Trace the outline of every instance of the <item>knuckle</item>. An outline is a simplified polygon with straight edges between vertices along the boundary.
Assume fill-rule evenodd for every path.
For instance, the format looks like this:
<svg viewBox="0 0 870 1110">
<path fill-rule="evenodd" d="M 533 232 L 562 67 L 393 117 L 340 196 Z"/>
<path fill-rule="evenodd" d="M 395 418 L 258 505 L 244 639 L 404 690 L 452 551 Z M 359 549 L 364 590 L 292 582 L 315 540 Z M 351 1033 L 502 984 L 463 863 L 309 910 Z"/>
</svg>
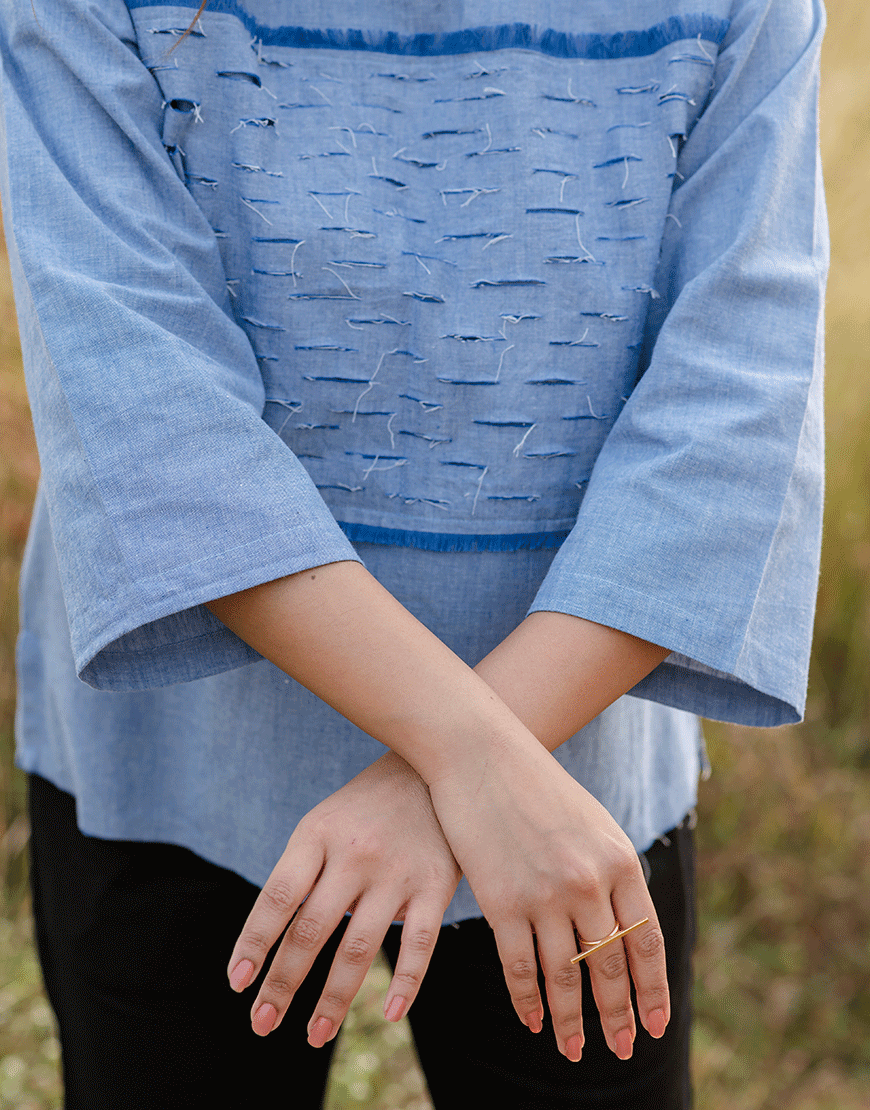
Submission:
<svg viewBox="0 0 870 1110">
<path fill-rule="evenodd" d="M 349 846 L 349 860 L 351 869 L 355 871 L 358 867 L 383 861 L 387 856 L 387 847 L 380 838 L 372 834 L 357 834 Z"/>
<path fill-rule="evenodd" d="M 533 982 L 537 981 L 537 964 L 527 959 L 520 958 L 511 962 L 506 969 L 509 975 L 512 979 L 522 983 Z"/>
<path fill-rule="evenodd" d="M 643 959 L 653 960 L 664 956 L 665 947 L 663 936 L 659 928 L 651 928 L 642 932 L 635 942 L 638 953 Z"/>
<path fill-rule="evenodd" d="M 619 852 L 614 862 L 613 869 L 615 881 L 618 883 L 628 882 L 636 878 L 641 872 L 639 860 L 636 854 L 632 851 Z"/>
<path fill-rule="evenodd" d="M 558 968 L 549 978 L 551 983 L 556 987 L 566 990 L 573 990 L 580 984 L 581 978 L 581 972 L 578 965 L 569 965 Z"/>
<path fill-rule="evenodd" d="M 574 866 L 570 878 L 570 888 L 575 897 L 582 902 L 596 902 L 605 891 L 598 872 L 589 867 L 580 864 Z"/>
<path fill-rule="evenodd" d="M 423 976 L 419 973 L 413 970 L 403 969 L 397 969 L 393 977 L 395 981 L 401 983 L 414 991 L 418 990 L 422 982 Z"/>
<path fill-rule="evenodd" d="M 258 930 L 249 928 L 239 937 L 238 951 L 240 959 L 247 955 L 255 954 L 255 962 L 259 962 L 268 953 L 274 940 Z"/>
<path fill-rule="evenodd" d="M 322 993 L 318 1007 L 318 1011 L 325 1010 L 331 1014 L 344 1014 L 349 1007 L 353 999 L 353 995 L 333 989 L 327 987 Z"/>
<path fill-rule="evenodd" d="M 357 935 L 346 939 L 342 947 L 342 954 L 345 961 L 353 965 L 363 965 L 369 963 L 373 958 L 375 945 L 367 936 Z"/>
<path fill-rule="evenodd" d="M 288 933 L 288 940 L 293 944 L 303 949 L 310 949 L 318 947 L 324 938 L 324 926 L 313 917 L 305 915 L 297 918 L 292 924 Z"/>
<path fill-rule="evenodd" d="M 582 1032 L 583 1027 L 582 1010 L 575 1008 L 562 1008 L 557 1010 L 555 1007 L 551 1006 L 552 1017 L 554 1025 L 559 1031 L 561 1036 L 566 1038 L 573 1032 Z"/>
<path fill-rule="evenodd" d="M 512 1003 L 519 1014 L 523 1017 L 532 1010 L 538 1009 L 542 1003 L 538 992 L 531 992 L 526 994 L 512 995 Z"/>
<path fill-rule="evenodd" d="M 271 878 L 262 891 L 260 897 L 270 910 L 288 917 L 296 910 L 296 894 L 291 884 L 280 878 Z"/>
<path fill-rule="evenodd" d="M 401 943 L 402 948 L 407 948 L 410 953 L 424 955 L 429 953 L 435 946 L 437 935 L 435 931 L 422 928 L 416 928 L 406 937 L 403 931 Z"/>
<path fill-rule="evenodd" d="M 291 981 L 287 978 L 279 973 L 272 973 L 270 972 L 265 979 L 261 993 L 265 999 L 270 998 L 274 1000 L 284 999 L 295 993 L 297 984 Z"/>
<path fill-rule="evenodd" d="M 631 1026 L 634 1022 L 634 1014 L 630 1003 L 608 1007 L 603 1017 L 606 1022 L 613 1027 L 623 1027 L 627 1025 Z"/>
<path fill-rule="evenodd" d="M 669 991 L 667 986 L 654 988 L 644 989 L 642 993 L 643 1006 L 647 1009 L 652 1009 L 659 1007 L 666 1009 L 669 1003 Z"/>
<path fill-rule="evenodd" d="M 534 902 L 545 910 L 551 909 L 556 909 L 564 899 L 564 884 L 555 881 L 550 879 L 541 879 L 538 884 L 535 897 Z"/>
<path fill-rule="evenodd" d="M 599 974 L 605 979 L 611 981 L 619 979 L 627 973 L 627 965 L 624 952 L 616 951 L 606 955 L 602 955 L 598 969 Z"/>
</svg>

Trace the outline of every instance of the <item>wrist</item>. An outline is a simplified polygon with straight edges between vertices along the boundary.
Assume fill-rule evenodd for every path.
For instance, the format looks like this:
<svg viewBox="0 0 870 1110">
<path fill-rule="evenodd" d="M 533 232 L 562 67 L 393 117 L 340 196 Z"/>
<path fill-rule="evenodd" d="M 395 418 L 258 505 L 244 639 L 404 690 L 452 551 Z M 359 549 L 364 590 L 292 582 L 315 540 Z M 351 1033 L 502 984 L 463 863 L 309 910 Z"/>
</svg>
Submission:
<svg viewBox="0 0 870 1110">
<path fill-rule="evenodd" d="M 394 722 L 391 727 L 390 746 L 405 757 L 430 787 L 453 781 L 464 784 L 464 790 L 472 790 L 488 767 L 504 764 L 522 753 L 540 751 L 540 744 L 513 712 L 481 678 L 469 669 L 462 673 L 443 676 L 444 682 L 433 683 L 424 700 L 415 704 L 410 714 Z"/>
</svg>

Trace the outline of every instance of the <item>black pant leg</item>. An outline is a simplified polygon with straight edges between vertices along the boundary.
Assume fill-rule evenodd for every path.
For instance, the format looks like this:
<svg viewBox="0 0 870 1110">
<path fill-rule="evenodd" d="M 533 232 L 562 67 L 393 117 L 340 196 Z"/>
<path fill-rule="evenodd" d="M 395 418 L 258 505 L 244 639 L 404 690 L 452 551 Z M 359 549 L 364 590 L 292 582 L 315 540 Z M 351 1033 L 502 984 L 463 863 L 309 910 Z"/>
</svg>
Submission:
<svg viewBox="0 0 870 1110">
<path fill-rule="evenodd" d="M 339 940 L 331 941 L 303 985 L 280 1028 L 264 1039 L 251 1032 L 249 1014 L 256 986 L 237 996 L 226 983 L 226 965 L 236 938 L 258 892 L 242 878 L 174 845 L 104 840 L 83 835 L 76 826 L 74 799 L 39 777 L 31 776 L 31 864 L 37 943 L 47 991 L 59 1023 L 67 1110 L 188 1110 L 273 1105 L 312 1110 L 322 1104 L 333 1046 L 316 1051 L 306 1044 L 306 1029 Z"/>
</svg>

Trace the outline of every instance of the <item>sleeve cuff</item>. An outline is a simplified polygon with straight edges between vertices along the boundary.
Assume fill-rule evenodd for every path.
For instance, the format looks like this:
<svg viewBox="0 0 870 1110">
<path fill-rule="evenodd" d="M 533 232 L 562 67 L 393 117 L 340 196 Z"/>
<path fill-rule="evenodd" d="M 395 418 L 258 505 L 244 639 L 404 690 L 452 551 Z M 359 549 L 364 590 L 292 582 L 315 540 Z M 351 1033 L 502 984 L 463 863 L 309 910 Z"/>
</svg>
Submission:
<svg viewBox="0 0 870 1110">
<path fill-rule="evenodd" d="M 274 535 L 226 553 L 222 560 L 210 560 L 207 568 L 198 563 L 179 571 L 175 590 L 123 618 L 116 616 L 75 653 L 78 676 L 88 685 L 102 691 L 125 692 L 157 688 L 191 681 L 227 671 L 262 658 L 258 653 L 221 623 L 204 605 L 207 601 L 314 567 L 341 561 L 361 561 L 350 543 L 336 527 L 327 540 L 298 551 L 298 536 L 285 545 L 285 551 L 276 553 Z M 287 547 L 295 548 L 292 555 L 286 552 Z"/>
<path fill-rule="evenodd" d="M 797 723 L 804 714 L 806 681 L 799 668 L 783 663 L 775 689 L 757 675 L 742 674 L 739 659 L 731 660 L 712 634 L 704 637 L 702 615 L 683 610 L 658 598 L 651 598 L 621 584 L 585 576 L 572 576 L 569 589 L 551 569 L 529 611 L 563 612 L 613 628 L 674 650 L 656 669 L 629 691 L 632 695 L 715 720 L 756 727 L 769 727 Z"/>
</svg>

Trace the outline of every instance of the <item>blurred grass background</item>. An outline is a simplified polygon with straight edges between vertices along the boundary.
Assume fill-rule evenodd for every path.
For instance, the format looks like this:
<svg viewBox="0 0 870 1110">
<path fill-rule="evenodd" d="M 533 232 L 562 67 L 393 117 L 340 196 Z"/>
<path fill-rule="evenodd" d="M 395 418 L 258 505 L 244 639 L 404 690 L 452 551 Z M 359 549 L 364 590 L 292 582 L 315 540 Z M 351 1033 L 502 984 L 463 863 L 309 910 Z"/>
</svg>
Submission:
<svg viewBox="0 0 870 1110">
<path fill-rule="evenodd" d="M 830 210 L 833 256 L 828 302 L 828 495 L 823 564 L 807 719 L 800 727 L 766 731 L 710 726 L 707 733 L 715 775 L 703 785 L 699 816 L 701 936 L 698 950 L 694 1065 L 699 1110 L 865 1110 L 870 1104 L 870 578 L 870 132 L 870 5 L 864 0 L 832 0 L 824 56 L 822 105 L 823 153 Z M 0 1106 L 13 1110 L 59 1110 L 61 1099 L 57 1075 L 58 1049 L 32 950 L 26 890 L 27 821 L 23 813 L 23 780 L 12 766 L 17 574 L 38 470 L 22 379 L 5 253 L 0 246 L 0 845 Z M 331 1087 L 329 1110 L 363 1106 L 383 1110 L 424 1110 L 430 1106 L 404 1025 L 388 1027 L 379 1015 L 387 974 L 376 966 L 346 1024 Z"/>
</svg>

